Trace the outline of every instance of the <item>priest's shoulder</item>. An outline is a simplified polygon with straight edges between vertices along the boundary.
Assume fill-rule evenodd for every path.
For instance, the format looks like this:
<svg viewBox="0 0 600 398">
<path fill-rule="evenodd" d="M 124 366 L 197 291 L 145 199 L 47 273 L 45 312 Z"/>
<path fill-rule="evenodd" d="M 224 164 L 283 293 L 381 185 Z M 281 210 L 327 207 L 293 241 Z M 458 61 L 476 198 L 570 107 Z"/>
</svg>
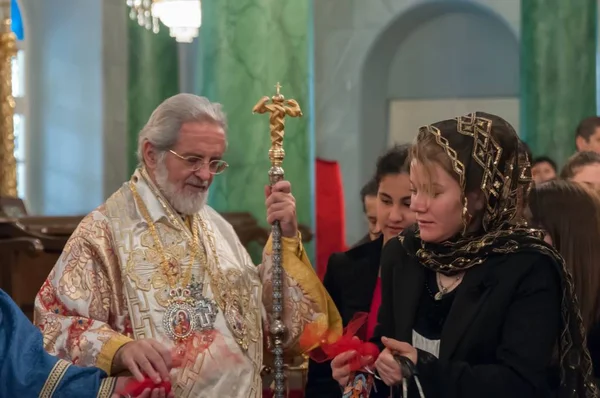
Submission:
<svg viewBox="0 0 600 398">
<path fill-rule="evenodd" d="M 105 204 L 102 204 L 83 217 L 75 229 L 74 234 L 82 230 L 89 230 L 93 227 L 95 228 L 99 227 L 109 232 L 109 223 L 107 209 Z"/>
</svg>

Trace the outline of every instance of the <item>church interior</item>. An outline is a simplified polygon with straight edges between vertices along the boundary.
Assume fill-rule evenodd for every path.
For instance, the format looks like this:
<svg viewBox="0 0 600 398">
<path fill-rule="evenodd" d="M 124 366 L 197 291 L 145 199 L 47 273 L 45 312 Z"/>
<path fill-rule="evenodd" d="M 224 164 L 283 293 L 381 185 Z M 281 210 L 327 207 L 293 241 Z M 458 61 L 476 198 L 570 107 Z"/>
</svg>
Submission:
<svg viewBox="0 0 600 398">
<path fill-rule="evenodd" d="M 67 240 L 84 216 L 99 206 L 130 177 L 138 165 L 136 154 L 138 134 L 156 107 L 167 98 L 178 93 L 193 93 L 222 104 L 227 117 L 227 171 L 214 179 L 207 203 L 228 220 L 257 265 L 271 229 L 266 220 L 263 189 L 269 182 L 269 118 L 251 112 L 260 97 L 274 95 L 277 90 L 301 105 L 303 117 L 286 119 L 284 175 L 292 183 L 302 240 L 316 272 L 322 277 L 330 254 L 348 249 L 368 232 L 359 190 L 373 175 L 377 158 L 392 145 L 410 143 L 421 125 L 477 110 L 503 116 L 537 156 L 549 156 L 561 166 L 575 150 L 574 131 L 580 120 L 597 114 L 598 76 L 597 4 L 595 0 L 84 0 L 0 0 L 0 237 L 0 286 L 32 320 L 36 294 L 61 254 Z M 301 394 L 306 375 L 305 361 L 290 366 L 293 393 Z"/>
</svg>

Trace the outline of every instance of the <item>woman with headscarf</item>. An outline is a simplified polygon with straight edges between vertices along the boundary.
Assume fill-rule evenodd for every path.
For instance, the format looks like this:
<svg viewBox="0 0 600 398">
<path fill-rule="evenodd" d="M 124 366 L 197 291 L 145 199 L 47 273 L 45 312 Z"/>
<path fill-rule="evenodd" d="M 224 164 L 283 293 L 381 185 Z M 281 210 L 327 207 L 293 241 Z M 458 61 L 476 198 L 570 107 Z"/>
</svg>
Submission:
<svg viewBox="0 0 600 398">
<path fill-rule="evenodd" d="M 519 214 L 531 180 L 528 164 L 523 161 L 523 150 L 514 129 L 500 117 L 480 112 L 422 127 L 411 152 L 410 175 L 412 189 L 411 208 L 416 214 L 417 226 L 387 244 L 382 254 L 382 299 L 375 336 L 380 336 L 383 350 L 375 363 L 378 376 L 389 386 L 401 385 L 408 390 L 408 397 L 504 398 L 561 396 L 589 398 L 599 396 L 591 377 L 591 360 L 584 344 L 582 321 L 573 293 L 572 280 L 559 254 L 541 239 L 541 234 L 526 227 Z M 349 377 L 348 366 L 333 360 L 333 375 L 340 384 L 345 384 Z M 560 373 L 550 374 L 553 360 L 559 363 Z"/>
</svg>

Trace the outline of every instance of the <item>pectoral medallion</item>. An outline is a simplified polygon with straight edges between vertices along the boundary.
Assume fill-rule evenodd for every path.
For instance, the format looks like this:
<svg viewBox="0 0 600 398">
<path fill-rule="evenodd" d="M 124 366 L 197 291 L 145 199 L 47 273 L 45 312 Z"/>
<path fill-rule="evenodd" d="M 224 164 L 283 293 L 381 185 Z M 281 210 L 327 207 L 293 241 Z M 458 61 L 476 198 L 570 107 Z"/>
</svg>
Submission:
<svg viewBox="0 0 600 398">
<path fill-rule="evenodd" d="M 169 290 L 170 299 L 163 317 L 163 327 L 168 337 L 175 342 L 180 342 L 185 340 L 192 336 L 194 332 L 205 332 L 213 330 L 218 311 L 218 308 L 215 301 L 204 296 L 202 292 L 202 284 L 193 282 L 186 288 L 177 288 Z"/>
</svg>

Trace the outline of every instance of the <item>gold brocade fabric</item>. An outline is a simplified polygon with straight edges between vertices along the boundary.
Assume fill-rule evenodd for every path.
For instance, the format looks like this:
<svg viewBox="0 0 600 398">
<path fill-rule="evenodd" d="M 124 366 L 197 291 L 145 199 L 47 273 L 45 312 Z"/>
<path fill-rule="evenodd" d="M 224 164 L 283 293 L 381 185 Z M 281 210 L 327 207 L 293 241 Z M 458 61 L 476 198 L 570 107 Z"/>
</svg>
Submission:
<svg viewBox="0 0 600 398">
<path fill-rule="evenodd" d="M 408 254 L 417 258 L 422 265 L 436 272 L 452 275 L 482 264 L 490 257 L 524 251 L 534 251 L 550 257 L 556 265 L 563 285 L 563 296 L 561 302 L 563 329 L 560 337 L 559 352 L 563 393 L 560 397 L 583 398 L 598 397 L 598 391 L 593 380 L 591 358 L 587 350 L 585 332 L 574 290 L 572 278 L 562 258 L 555 249 L 543 241 L 541 231 L 528 228 L 521 215 L 532 183 L 529 160 L 521 142 L 511 125 L 498 116 L 479 112 L 421 127 L 417 137 L 417 149 L 420 141 L 431 139 L 440 146 L 449 158 L 462 190 L 463 210 L 463 223 L 468 224 L 465 218 L 467 202 L 467 193 L 480 190 L 485 198 L 480 230 L 473 232 L 465 231 L 446 241 L 439 243 L 426 242 L 421 240 L 418 228 L 407 230 L 399 238 Z"/>
<path fill-rule="evenodd" d="M 125 183 L 105 204 L 86 216 L 67 244 L 64 252 L 37 297 L 35 322 L 43 332 L 45 348 L 50 353 L 83 366 L 98 366 L 109 372 L 113 356 L 118 348 L 132 339 L 154 338 L 169 346 L 173 345 L 163 330 L 163 315 L 168 301 L 166 280 L 159 266 L 161 259 L 154 242 L 132 196 L 129 183 Z M 172 372 L 176 397 L 262 397 L 260 371 L 263 359 L 263 330 L 268 324 L 270 308 L 269 295 L 262 292 L 271 286 L 271 264 L 270 251 L 265 249 L 262 265 L 255 266 L 230 225 L 212 209 L 206 206 L 197 214 L 204 223 L 199 237 L 207 251 L 209 272 L 205 273 L 205 296 L 214 298 L 220 307 L 214 327 L 222 338 L 220 344 L 214 344 L 193 362 Z M 339 315 L 314 272 L 297 239 L 283 239 L 285 323 L 289 331 L 285 345 L 291 349 L 307 322 L 339 322 Z M 168 259 L 189 264 L 189 229 L 182 220 L 173 220 L 165 207 L 166 202 L 151 183 L 144 180 L 138 169 L 132 178 L 159 232 Z M 226 306 L 219 298 L 224 291 L 229 299 L 239 298 L 243 321 L 248 330 L 249 344 L 244 349 L 235 338 Z M 200 263 L 196 260 L 193 266 L 193 275 L 200 274 Z"/>
</svg>

